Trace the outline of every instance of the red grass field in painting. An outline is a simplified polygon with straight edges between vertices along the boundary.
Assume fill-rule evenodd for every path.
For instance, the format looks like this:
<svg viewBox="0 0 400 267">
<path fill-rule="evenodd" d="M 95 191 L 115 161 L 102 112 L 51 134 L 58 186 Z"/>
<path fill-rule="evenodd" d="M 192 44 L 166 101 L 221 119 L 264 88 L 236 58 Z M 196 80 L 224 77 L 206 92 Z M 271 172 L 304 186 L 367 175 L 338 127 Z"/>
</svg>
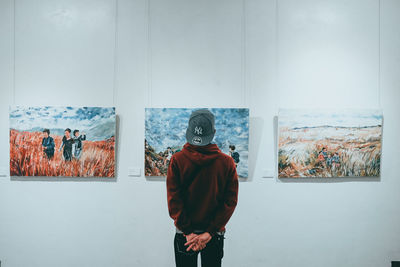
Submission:
<svg viewBox="0 0 400 267">
<path fill-rule="evenodd" d="M 84 141 L 82 154 L 80 159 L 69 162 L 63 160 L 62 151 L 58 151 L 62 141 L 62 136 L 53 136 L 56 146 L 54 157 L 50 160 L 47 159 L 41 145 L 43 136 L 41 132 L 21 132 L 14 130 L 10 130 L 10 176 L 50 176 L 73 177 L 114 177 L 115 173 L 115 141 L 114 137 L 101 141 Z"/>
</svg>

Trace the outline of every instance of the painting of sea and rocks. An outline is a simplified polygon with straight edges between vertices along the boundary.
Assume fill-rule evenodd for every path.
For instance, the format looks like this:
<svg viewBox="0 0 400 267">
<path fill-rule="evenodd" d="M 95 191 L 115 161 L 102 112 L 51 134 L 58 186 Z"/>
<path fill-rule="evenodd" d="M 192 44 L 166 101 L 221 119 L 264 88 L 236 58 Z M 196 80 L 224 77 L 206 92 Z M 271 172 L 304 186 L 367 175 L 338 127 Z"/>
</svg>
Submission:
<svg viewBox="0 0 400 267">
<path fill-rule="evenodd" d="M 145 176 L 166 176 L 168 168 L 169 162 L 173 154 L 180 151 L 186 142 L 186 131 L 191 113 L 197 109 L 189 108 L 145 108 Z M 217 144 L 221 151 L 233 157 L 237 162 L 237 172 L 239 177 L 244 178 L 248 178 L 248 158 L 249 136 L 249 109 L 245 108 L 211 108 L 210 111 L 215 115 L 215 124 L 216 132 L 213 143 Z"/>
</svg>

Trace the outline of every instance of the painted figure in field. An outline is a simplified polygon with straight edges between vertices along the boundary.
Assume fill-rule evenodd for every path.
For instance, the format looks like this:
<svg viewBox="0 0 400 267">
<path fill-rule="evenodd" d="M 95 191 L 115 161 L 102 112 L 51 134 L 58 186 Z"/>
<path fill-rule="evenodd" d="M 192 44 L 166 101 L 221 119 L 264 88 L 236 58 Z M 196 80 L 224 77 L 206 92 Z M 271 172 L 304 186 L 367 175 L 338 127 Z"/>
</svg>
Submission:
<svg viewBox="0 0 400 267">
<path fill-rule="evenodd" d="M 168 165 L 171 159 L 171 158 L 174 153 L 171 147 L 167 147 L 166 156 L 164 159 L 164 165 Z"/>
<path fill-rule="evenodd" d="M 236 149 L 235 145 L 230 145 L 229 148 L 229 154 L 234 160 L 236 168 L 237 166 L 240 161 L 240 154 L 236 151 L 234 150 Z"/>
<path fill-rule="evenodd" d="M 339 167 L 340 167 L 340 160 L 339 153 L 337 152 L 335 152 L 332 158 L 332 168 L 335 169 Z"/>
<path fill-rule="evenodd" d="M 329 153 L 327 159 L 326 160 L 327 164 L 326 164 L 328 168 L 331 168 L 332 164 L 332 155 L 333 154 Z"/>
<path fill-rule="evenodd" d="M 71 129 L 67 128 L 66 130 L 65 128 L 64 135 L 62 141 L 62 143 L 59 150 L 60 152 L 63 148 L 63 156 L 65 161 L 71 161 L 72 159 L 72 148 L 74 143 L 74 139 L 71 136 Z"/>
<path fill-rule="evenodd" d="M 54 155 L 54 151 L 55 145 L 54 139 L 50 136 L 50 130 L 48 129 L 44 129 L 43 132 L 43 136 L 42 143 L 43 151 L 45 155 L 48 159 L 52 159 Z"/>
<path fill-rule="evenodd" d="M 77 129 L 73 131 L 73 137 L 74 141 L 73 146 L 72 152 L 73 150 L 73 157 L 78 160 L 80 159 L 83 147 L 83 143 L 82 141 L 86 140 L 86 134 L 84 133 L 83 132 L 81 136 L 79 130 L 78 131 Z"/>
<path fill-rule="evenodd" d="M 317 165 L 317 167 L 325 169 L 328 171 L 334 171 L 334 170 L 340 163 L 340 158 L 338 152 L 336 152 L 328 151 L 327 148 L 323 147 L 321 151 L 319 152 L 318 157 L 319 165 Z M 314 171 L 312 170 L 308 172 L 311 174 Z"/>
</svg>

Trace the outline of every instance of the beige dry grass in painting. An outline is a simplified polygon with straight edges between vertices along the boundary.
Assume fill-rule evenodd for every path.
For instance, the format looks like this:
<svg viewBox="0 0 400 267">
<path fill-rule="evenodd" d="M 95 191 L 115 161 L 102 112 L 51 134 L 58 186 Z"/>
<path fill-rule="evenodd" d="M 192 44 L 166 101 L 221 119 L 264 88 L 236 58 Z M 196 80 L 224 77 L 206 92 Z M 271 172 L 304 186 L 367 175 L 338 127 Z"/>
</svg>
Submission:
<svg viewBox="0 0 400 267">
<path fill-rule="evenodd" d="M 382 114 L 380 110 L 346 110 L 342 111 L 281 109 L 279 113 L 278 178 L 321 177 L 375 177 L 380 175 L 382 124 Z"/>
</svg>

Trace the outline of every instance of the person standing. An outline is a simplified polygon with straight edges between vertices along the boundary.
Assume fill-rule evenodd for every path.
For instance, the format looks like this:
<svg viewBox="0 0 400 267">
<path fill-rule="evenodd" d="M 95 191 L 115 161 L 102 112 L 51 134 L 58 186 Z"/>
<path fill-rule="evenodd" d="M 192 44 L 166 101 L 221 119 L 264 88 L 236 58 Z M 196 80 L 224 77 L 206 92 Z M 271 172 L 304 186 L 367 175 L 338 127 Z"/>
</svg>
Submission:
<svg viewBox="0 0 400 267">
<path fill-rule="evenodd" d="M 325 162 L 328 156 L 327 148 L 323 147 L 322 152 Z"/>
<path fill-rule="evenodd" d="M 332 164 L 335 170 L 336 169 L 340 166 L 340 158 L 338 152 L 335 152 L 332 158 Z"/>
<path fill-rule="evenodd" d="M 168 165 L 170 161 L 173 154 L 172 148 L 171 147 L 167 147 L 166 156 L 165 156 L 163 164 L 166 166 Z"/>
<path fill-rule="evenodd" d="M 238 178 L 234 160 L 229 155 L 222 153 L 216 144 L 211 144 L 215 134 L 215 119 L 213 114 L 207 109 L 193 111 L 190 117 L 186 135 L 187 142 L 181 151 L 174 154 L 171 158 L 168 170 L 166 183 L 168 207 L 170 216 L 174 221 L 176 232 L 174 240 L 175 261 L 177 267 L 186 267 L 197 266 L 198 253 L 201 255 L 201 263 L 203 267 L 218 267 L 222 264 L 225 227 L 236 208 L 238 197 Z"/>
<path fill-rule="evenodd" d="M 80 135 L 80 131 L 76 129 L 76 130 L 73 131 L 73 138 L 74 142 L 72 152 L 73 150 L 73 157 L 77 160 L 79 160 L 80 159 L 83 147 L 83 145 L 82 141 L 86 140 L 86 135 L 83 131 L 82 135 Z"/>
<path fill-rule="evenodd" d="M 65 129 L 63 138 L 62 139 L 62 143 L 59 149 L 60 152 L 63 148 L 63 156 L 65 161 L 71 161 L 72 159 L 72 147 L 74 143 L 74 139 L 71 136 L 71 129 L 67 128 L 68 129 Z"/>
<path fill-rule="evenodd" d="M 237 166 L 240 161 L 240 154 L 236 151 L 234 150 L 236 149 L 235 145 L 229 145 L 229 154 L 234 160 L 236 168 Z"/>
<path fill-rule="evenodd" d="M 53 138 L 50 135 L 50 130 L 48 129 L 44 129 L 43 132 L 44 136 L 42 140 L 42 144 L 43 150 L 46 156 L 49 160 L 53 158 L 54 154 L 55 143 Z"/>
</svg>

